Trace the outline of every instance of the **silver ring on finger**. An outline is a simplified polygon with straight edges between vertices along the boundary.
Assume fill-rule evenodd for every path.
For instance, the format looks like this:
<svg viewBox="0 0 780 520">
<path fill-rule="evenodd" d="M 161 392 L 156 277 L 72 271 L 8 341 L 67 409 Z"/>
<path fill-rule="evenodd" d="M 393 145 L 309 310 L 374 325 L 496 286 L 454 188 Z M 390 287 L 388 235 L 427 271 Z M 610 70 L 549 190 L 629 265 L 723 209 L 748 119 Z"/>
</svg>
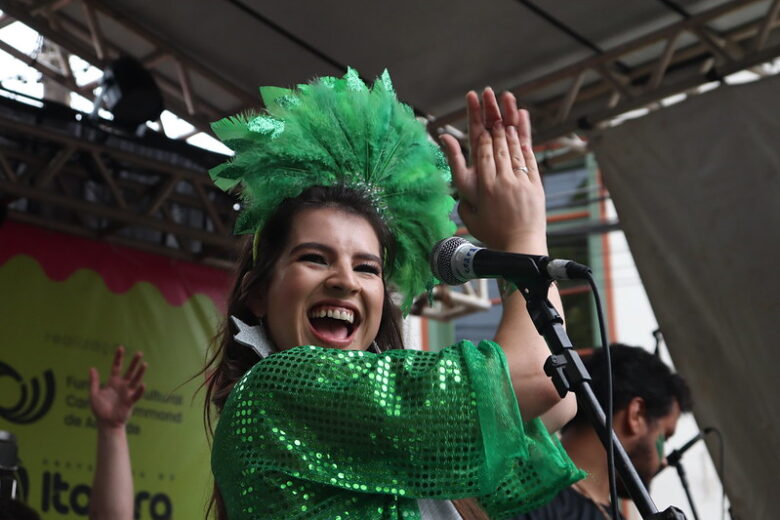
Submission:
<svg viewBox="0 0 780 520">
<path fill-rule="evenodd" d="M 513 170 L 515 173 L 520 172 L 527 174 L 529 174 L 529 168 L 525 166 L 521 166 L 523 167 L 513 168 Z"/>
</svg>

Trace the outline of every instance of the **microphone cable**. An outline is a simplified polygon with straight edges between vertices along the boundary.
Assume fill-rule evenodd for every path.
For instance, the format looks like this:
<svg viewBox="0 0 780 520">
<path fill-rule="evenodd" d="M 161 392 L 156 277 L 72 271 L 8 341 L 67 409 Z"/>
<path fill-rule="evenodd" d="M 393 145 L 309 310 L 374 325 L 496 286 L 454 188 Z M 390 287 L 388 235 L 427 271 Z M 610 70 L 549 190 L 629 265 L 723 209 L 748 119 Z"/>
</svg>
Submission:
<svg viewBox="0 0 780 520">
<path fill-rule="evenodd" d="M 601 301 L 597 285 L 590 272 L 586 272 L 585 277 L 589 284 L 594 298 L 598 321 L 601 341 L 605 353 L 607 368 L 606 376 L 607 390 L 607 404 L 605 412 L 606 419 L 605 423 L 606 429 L 607 441 L 606 445 L 608 477 L 610 490 L 610 503 L 611 514 L 614 520 L 621 519 L 618 508 L 618 501 L 616 483 L 614 455 L 614 447 L 612 433 L 613 399 L 613 392 L 612 369 L 611 354 L 607 337 L 605 322 Z"/>
</svg>

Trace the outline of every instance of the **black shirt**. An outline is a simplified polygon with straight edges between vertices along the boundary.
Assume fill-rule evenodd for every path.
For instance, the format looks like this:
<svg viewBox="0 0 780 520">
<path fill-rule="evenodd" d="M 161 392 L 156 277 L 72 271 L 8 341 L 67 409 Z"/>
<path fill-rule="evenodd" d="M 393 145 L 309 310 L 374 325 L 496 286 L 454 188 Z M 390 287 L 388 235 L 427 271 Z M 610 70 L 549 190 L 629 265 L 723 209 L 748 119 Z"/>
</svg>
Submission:
<svg viewBox="0 0 780 520">
<path fill-rule="evenodd" d="M 588 498 L 571 488 L 567 488 L 557 495 L 551 502 L 540 508 L 525 514 L 516 517 L 512 520 L 606 520 L 603 514 L 595 504 Z M 605 505 L 602 508 L 609 513 L 609 506 Z M 622 514 L 619 519 L 623 520 Z"/>
</svg>

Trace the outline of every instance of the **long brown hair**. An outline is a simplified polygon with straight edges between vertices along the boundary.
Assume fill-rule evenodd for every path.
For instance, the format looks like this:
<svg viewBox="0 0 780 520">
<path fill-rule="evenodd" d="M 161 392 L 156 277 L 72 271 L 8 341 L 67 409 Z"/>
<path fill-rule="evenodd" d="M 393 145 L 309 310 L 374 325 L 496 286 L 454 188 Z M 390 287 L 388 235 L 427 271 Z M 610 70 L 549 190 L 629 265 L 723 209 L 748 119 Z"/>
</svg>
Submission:
<svg viewBox="0 0 780 520">
<path fill-rule="evenodd" d="M 383 275 L 386 284 L 395 255 L 395 239 L 369 200 L 360 191 L 338 185 L 329 187 L 317 186 L 308 188 L 297 197 L 284 200 L 269 218 L 260 233 L 257 248 L 257 257 L 253 260 L 253 243 L 251 239 L 246 240 L 227 307 L 227 317 L 234 315 L 246 323 L 253 324 L 258 320 L 247 305 L 249 299 L 265 292 L 275 267 L 286 246 L 295 217 L 305 209 L 334 208 L 365 218 L 375 231 L 383 251 Z M 212 352 L 203 371 L 206 375 L 204 419 L 208 433 L 212 436 L 214 418 L 219 415 L 234 385 L 258 360 L 257 355 L 250 349 L 235 342 L 230 325 L 225 318 L 214 340 Z M 399 313 L 385 289 L 379 329 L 375 341 L 380 350 L 403 348 Z M 217 520 L 228 520 L 223 501 L 215 483 L 207 514 L 214 508 Z"/>
</svg>

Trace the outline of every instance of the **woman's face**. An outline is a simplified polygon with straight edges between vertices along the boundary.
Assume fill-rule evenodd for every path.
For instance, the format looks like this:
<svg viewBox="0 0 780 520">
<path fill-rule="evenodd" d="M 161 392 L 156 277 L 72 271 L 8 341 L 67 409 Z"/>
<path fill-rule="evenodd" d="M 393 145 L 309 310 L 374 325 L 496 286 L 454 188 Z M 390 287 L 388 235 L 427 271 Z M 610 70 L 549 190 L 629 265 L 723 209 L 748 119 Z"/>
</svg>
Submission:
<svg viewBox="0 0 780 520">
<path fill-rule="evenodd" d="M 380 243 L 375 231 L 365 218 L 334 208 L 307 209 L 295 215 L 287 244 L 273 271 L 266 294 L 253 309 L 258 316 L 264 317 L 270 338 L 280 350 L 302 345 L 312 345 L 353 350 L 366 350 L 376 337 L 382 315 L 384 292 Z"/>
</svg>

